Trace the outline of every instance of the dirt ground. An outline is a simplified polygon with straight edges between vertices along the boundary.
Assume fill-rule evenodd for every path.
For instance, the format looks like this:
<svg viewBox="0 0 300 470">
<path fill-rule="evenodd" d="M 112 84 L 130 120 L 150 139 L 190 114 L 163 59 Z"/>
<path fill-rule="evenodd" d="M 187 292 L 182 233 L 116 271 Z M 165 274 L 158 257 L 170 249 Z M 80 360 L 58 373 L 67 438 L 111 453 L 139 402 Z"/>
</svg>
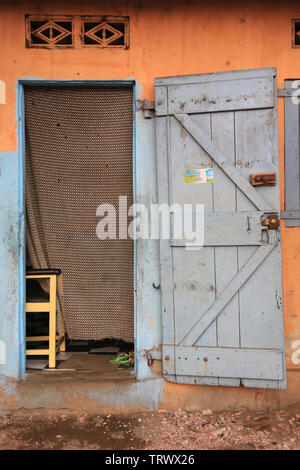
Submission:
<svg viewBox="0 0 300 470">
<path fill-rule="evenodd" d="M 181 410 L 173 411 L 161 410 L 157 412 L 123 415 L 113 415 L 61 414 L 52 414 L 39 411 L 25 414 L 0 415 L 0 449 L 88 449 L 112 449 L 116 450 L 145 449 L 155 450 L 236 449 L 243 449 L 247 450 L 258 449 L 300 449 L 300 405 L 276 411 L 265 411 L 261 412 L 239 411 L 214 412 L 207 410 L 193 412 Z"/>
</svg>

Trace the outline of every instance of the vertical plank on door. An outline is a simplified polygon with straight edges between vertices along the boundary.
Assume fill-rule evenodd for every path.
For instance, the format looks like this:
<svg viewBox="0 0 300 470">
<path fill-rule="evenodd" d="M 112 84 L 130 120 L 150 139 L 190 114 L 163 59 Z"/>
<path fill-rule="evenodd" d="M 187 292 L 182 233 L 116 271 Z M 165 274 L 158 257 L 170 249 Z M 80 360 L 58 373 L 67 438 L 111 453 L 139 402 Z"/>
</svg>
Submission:
<svg viewBox="0 0 300 470">
<path fill-rule="evenodd" d="M 164 344 L 174 345 L 175 336 L 174 327 L 173 289 L 172 248 L 170 247 L 169 240 L 160 240 L 160 247 L 161 284 L 162 298 L 162 326 L 163 330 Z M 168 122 L 169 118 L 165 117 L 160 117 L 156 119 L 157 158 L 158 190 L 158 200 L 159 204 L 169 204 L 169 174 L 166 170 L 168 166 Z M 174 363 L 170 361 L 170 363 L 166 362 L 164 365 L 167 369 L 166 375 L 169 375 L 169 380 L 174 380 Z"/>
<path fill-rule="evenodd" d="M 299 137 L 300 127 L 300 106 L 294 103 L 294 97 L 284 97 L 285 119 L 285 181 L 285 211 L 300 210 L 300 141 Z M 287 227 L 294 227 L 300 225 L 300 219 L 286 219 L 285 223 Z M 285 88 L 292 88 L 293 80 L 285 80 Z"/>
<path fill-rule="evenodd" d="M 204 313 L 213 302 L 215 298 L 215 270 L 214 247 L 204 247 L 193 252 L 188 251 L 183 248 L 173 247 L 174 285 L 175 333 L 176 345 L 185 331 L 186 324 L 193 324 L 194 319 L 202 312 Z M 170 149 L 170 167 L 172 183 L 171 203 L 191 204 L 200 203 L 204 204 L 204 211 L 213 211 L 213 188 L 211 183 L 199 184 L 184 184 L 184 171 L 188 169 L 212 167 L 212 160 L 207 154 L 182 127 L 175 118 L 171 118 Z M 213 322 L 198 342 L 197 346 L 217 346 L 216 329 L 216 322 Z M 201 114 L 191 118 L 211 136 L 211 122 L 209 114 Z M 218 385 L 218 378 L 203 377 L 191 378 L 184 377 L 184 382 L 212 385 Z M 180 382 L 180 376 L 176 380 Z"/>
<path fill-rule="evenodd" d="M 226 306 L 217 319 L 217 342 L 219 347 L 240 347 L 239 328 L 239 299 L 237 294 L 233 298 Z M 235 165 L 235 137 L 234 112 L 225 112 L 211 114 L 212 126 L 212 140 L 224 153 L 232 164 Z M 229 283 L 237 273 L 238 262 L 237 257 L 237 247 L 215 247 L 215 266 L 216 288 L 216 298 Z M 227 212 L 236 212 L 236 186 L 214 162 L 214 178 L 213 189 L 214 211 Z M 240 380 L 233 378 L 219 378 L 219 385 L 234 386 L 240 386 Z"/>
<path fill-rule="evenodd" d="M 257 269 L 255 273 L 240 290 L 239 296 L 240 300 L 240 327 L 241 347 L 252 348 L 283 348 L 282 339 L 282 312 L 281 281 L 277 273 L 281 271 L 280 248 L 274 250 L 261 266 Z M 274 153 L 274 140 L 273 129 L 274 111 L 269 109 L 262 110 L 240 111 L 235 113 L 236 146 L 236 160 L 241 172 L 247 177 L 252 173 L 277 172 L 277 187 L 263 187 L 257 189 L 274 208 L 278 207 L 279 198 L 278 193 L 279 189 L 277 157 Z M 253 380 L 243 379 L 243 385 L 249 387 L 278 388 L 278 382 L 273 380 Z M 257 247 L 238 247 L 238 264 L 240 269 L 255 251 Z M 256 210 L 253 206 L 243 195 L 237 192 L 237 210 Z M 278 285 L 273 285 L 276 280 Z"/>
</svg>

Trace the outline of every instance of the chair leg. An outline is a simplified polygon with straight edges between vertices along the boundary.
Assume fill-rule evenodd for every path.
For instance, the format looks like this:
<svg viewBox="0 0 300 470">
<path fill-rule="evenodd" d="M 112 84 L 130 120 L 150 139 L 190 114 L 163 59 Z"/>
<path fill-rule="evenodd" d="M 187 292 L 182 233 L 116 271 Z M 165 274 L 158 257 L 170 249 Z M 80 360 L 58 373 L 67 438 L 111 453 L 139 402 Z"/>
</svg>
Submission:
<svg viewBox="0 0 300 470">
<path fill-rule="evenodd" d="M 65 352 L 66 350 L 66 339 L 64 335 L 64 338 L 60 346 L 60 352 Z"/>
<path fill-rule="evenodd" d="M 56 277 L 55 275 L 50 277 L 50 302 L 49 323 L 49 368 L 56 368 Z"/>
</svg>

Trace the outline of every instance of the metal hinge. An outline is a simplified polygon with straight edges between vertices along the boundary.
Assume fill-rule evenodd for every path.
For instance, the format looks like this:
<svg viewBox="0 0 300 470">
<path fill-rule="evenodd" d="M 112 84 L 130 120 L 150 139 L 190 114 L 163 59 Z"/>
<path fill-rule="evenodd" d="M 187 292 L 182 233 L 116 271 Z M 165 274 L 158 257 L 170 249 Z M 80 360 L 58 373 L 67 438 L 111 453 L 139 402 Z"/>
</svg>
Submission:
<svg viewBox="0 0 300 470">
<path fill-rule="evenodd" d="M 148 366 L 149 367 L 151 367 L 153 364 L 155 360 L 162 360 L 162 353 L 161 349 L 157 349 L 145 350 L 147 349 L 143 350 L 138 354 L 139 359 L 140 358 L 146 358 Z"/>
<path fill-rule="evenodd" d="M 141 100 L 137 100 L 137 109 L 138 111 L 143 110 L 145 119 L 150 119 L 154 117 L 155 117 L 155 101 L 149 101 L 145 99 Z"/>
<path fill-rule="evenodd" d="M 281 219 L 290 219 L 295 220 L 300 219 L 300 211 L 294 210 L 290 210 L 292 211 L 281 211 L 280 214 Z"/>
<path fill-rule="evenodd" d="M 295 91 L 299 90 L 299 88 L 285 88 L 283 89 L 278 89 L 277 92 L 277 97 L 290 97 L 294 95 L 292 94 L 296 92 Z"/>
</svg>

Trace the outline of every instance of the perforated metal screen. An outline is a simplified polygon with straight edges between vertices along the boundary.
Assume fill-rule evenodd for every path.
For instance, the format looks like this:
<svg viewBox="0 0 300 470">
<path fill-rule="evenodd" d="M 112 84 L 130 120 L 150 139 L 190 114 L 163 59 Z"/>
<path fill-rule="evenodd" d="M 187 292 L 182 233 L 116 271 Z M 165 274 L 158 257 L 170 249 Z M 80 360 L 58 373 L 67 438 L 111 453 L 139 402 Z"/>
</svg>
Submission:
<svg viewBox="0 0 300 470">
<path fill-rule="evenodd" d="M 133 88 L 87 86 L 89 87 L 25 87 L 26 150 L 27 247 L 34 267 L 60 267 L 63 272 L 63 314 L 69 338 L 96 340 L 104 338 L 113 338 L 134 341 L 134 249 L 132 240 L 100 240 L 96 234 L 96 226 L 99 219 L 96 215 L 96 208 L 103 203 L 113 204 L 117 209 L 119 195 L 128 196 L 128 207 L 133 203 L 133 175 L 132 171 L 133 137 Z"/>
</svg>

